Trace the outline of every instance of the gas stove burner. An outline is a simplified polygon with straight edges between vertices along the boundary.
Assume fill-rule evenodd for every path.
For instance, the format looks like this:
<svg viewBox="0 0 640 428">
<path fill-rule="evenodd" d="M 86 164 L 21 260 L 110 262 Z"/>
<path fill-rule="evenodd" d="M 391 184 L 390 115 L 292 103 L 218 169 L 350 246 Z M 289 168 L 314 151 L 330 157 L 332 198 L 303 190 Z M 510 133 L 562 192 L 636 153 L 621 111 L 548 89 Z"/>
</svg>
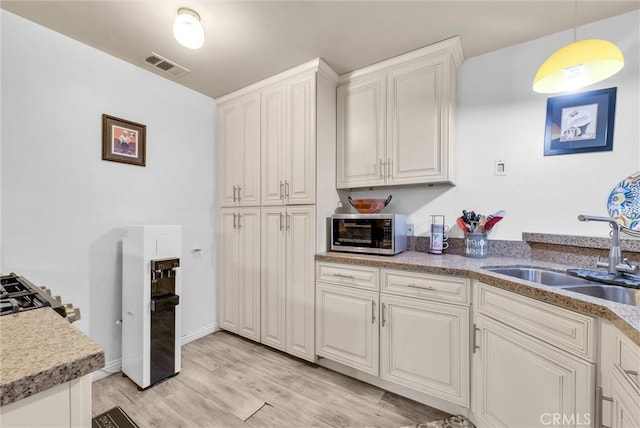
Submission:
<svg viewBox="0 0 640 428">
<path fill-rule="evenodd" d="M 59 297 L 51 297 L 51 292 L 45 287 L 37 287 L 25 278 L 12 273 L 10 275 L 0 276 L 0 315 L 7 315 L 46 307 L 50 307 L 62 316 L 73 322 L 80 319 L 80 314 L 79 309 L 74 309 L 71 304 L 63 305 Z"/>
</svg>

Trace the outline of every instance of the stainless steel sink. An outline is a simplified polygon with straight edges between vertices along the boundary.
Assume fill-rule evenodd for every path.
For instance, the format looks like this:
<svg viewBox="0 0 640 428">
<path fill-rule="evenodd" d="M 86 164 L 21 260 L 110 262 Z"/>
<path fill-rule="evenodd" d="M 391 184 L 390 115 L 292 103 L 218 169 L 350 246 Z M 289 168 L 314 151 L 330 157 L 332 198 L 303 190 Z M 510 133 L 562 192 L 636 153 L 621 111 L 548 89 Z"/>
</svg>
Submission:
<svg viewBox="0 0 640 428">
<path fill-rule="evenodd" d="M 619 285 L 608 285 L 544 269 L 528 267 L 486 267 L 485 270 L 495 273 L 509 276 L 520 279 L 566 290 L 619 303 L 635 306 L 640 306 L 640 289 L 631 288 Z"/>
<path fill-rule="evenodd" d="M 590 285 L 563 286 L 560 288 L 570 291 L 615 302 L 621 303 L 634 306 L 640 306 L 640 289 L 636 289 L 618 285 L 592 284 Z"/>
<path fill-rule="evenodd" d="M 591 281 L 570 276 L 565 274 L 539 268 L 525 267 L 496 267 L 492 268 L 483 268 L 491 272 L 509 276 L 549 286 L 558 287 L 569 285 L 586 285 L 595 284 Z"/>
</svg>

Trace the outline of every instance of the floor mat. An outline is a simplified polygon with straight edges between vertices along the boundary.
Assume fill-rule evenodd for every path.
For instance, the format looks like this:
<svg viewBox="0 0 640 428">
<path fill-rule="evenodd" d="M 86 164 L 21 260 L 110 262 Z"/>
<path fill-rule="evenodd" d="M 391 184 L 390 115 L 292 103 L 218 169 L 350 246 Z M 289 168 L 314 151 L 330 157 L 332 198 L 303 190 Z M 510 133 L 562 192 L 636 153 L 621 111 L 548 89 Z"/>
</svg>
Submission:
<svg viewBox="0 0 640 428">
<path fill-rule="evenodd" d="M 139 428 L 124 411 L 119 406 L 111 409 L 97 416 L 92 419 L 92 428 Z"/>
</svg>

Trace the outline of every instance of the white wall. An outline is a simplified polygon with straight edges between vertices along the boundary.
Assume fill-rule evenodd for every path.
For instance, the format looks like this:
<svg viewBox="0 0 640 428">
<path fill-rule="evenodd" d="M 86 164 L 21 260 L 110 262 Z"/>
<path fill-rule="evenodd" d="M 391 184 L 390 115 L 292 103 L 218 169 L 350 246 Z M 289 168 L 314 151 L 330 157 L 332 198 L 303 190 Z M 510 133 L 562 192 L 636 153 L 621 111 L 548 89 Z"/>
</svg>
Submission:
<svg viewBox="0 0 640 428">
<path fill-rule="evenodd" d="M 393 201 L 387 211 L 410 214 L 409 221 L 416 223 L 416 235 L 426 235 L 431 214 L 444 214 L 448 224 L 455 226 L 455 219 L 465 209 L 488 214 L 505 208 L 509 215 L 489 234 L 492 239 L 520 240 L 522 231 L 599 236 L 607 236 L 608 228 L 602 224 L 577 222 L 577 214 L 607 215 L 606 204 L 609 192 L 622 179 L 640 169 L 640 119 L 639 93 L 640 11 L 635 11 L 578 28 L 578 38 L 604 38 L 618 45 L 625 57 L 625 66 L 619 74 L 584 90 L 618 86 L 613 151 L 543 157 L 547 95 L 533 93 L 531 86 L 536 70 L 551 53 L 572 41 L 572 31 L 560 33 L 469 59 L 463 63 L 458 80 L 457 165 L 457 186 L 442 186 L 414 188 L 392 188 L 381 190 L 352 192 L 356 198 L 393 196 Z M 493 176 L 494 160 L 505 160 L 508 174 L 504 176 Z M 462 236 L 456 227 L 454 236 Z"/>
<path fill-rule="evenodd" d="M 83 320 L 75 324 L 105 347 L 107 362 L 120 358 L 121 331 L 115 322 L 121 318 L 121 226 L 128 224 L 181 224 L 183 234 L 182 275 L 183 335 L 212 327 L 216 319 L 214 257 L 215 210 L 214 169 L 215 101 L 163 78 L 2 10 L 2 119 L 2 220 L 3 272 L 15 271 L 36 283 L 50 287 L 65 300 L 81 308 Z M 147 125 L 147 167 L 140 167 L 101 160 L 101 117 L 105 113 Z M 189 251 L 197 246 L 203 249 L 201 256 Z"/>
</svg>

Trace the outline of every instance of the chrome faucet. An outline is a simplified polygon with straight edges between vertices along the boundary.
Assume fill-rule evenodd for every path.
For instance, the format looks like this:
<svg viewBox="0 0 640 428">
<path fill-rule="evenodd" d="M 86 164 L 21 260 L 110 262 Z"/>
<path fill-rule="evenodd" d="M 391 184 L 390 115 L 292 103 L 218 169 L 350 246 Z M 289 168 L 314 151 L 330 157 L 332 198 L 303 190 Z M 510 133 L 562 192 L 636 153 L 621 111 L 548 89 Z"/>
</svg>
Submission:
<svg viewBox="0 0 640 428">
<path fill-rule="evenodd" d="M 612 242 L 607 261 L 600 260 L 600 256 L 598 256 L 597 267 L 606 268 L 609 274 L 618 276 L 624 273 L 636 274 L 640 274 L 640 267 L 632 264 L 625 258 L 623 258 L 619 242 L 620 225 L 614 220 L 608 217 L 603 217 L 583 215 L 579 215 L 577 220 L 586 222 L 589 221 L 608 222 L 612 230 Z"/>
</svg>

